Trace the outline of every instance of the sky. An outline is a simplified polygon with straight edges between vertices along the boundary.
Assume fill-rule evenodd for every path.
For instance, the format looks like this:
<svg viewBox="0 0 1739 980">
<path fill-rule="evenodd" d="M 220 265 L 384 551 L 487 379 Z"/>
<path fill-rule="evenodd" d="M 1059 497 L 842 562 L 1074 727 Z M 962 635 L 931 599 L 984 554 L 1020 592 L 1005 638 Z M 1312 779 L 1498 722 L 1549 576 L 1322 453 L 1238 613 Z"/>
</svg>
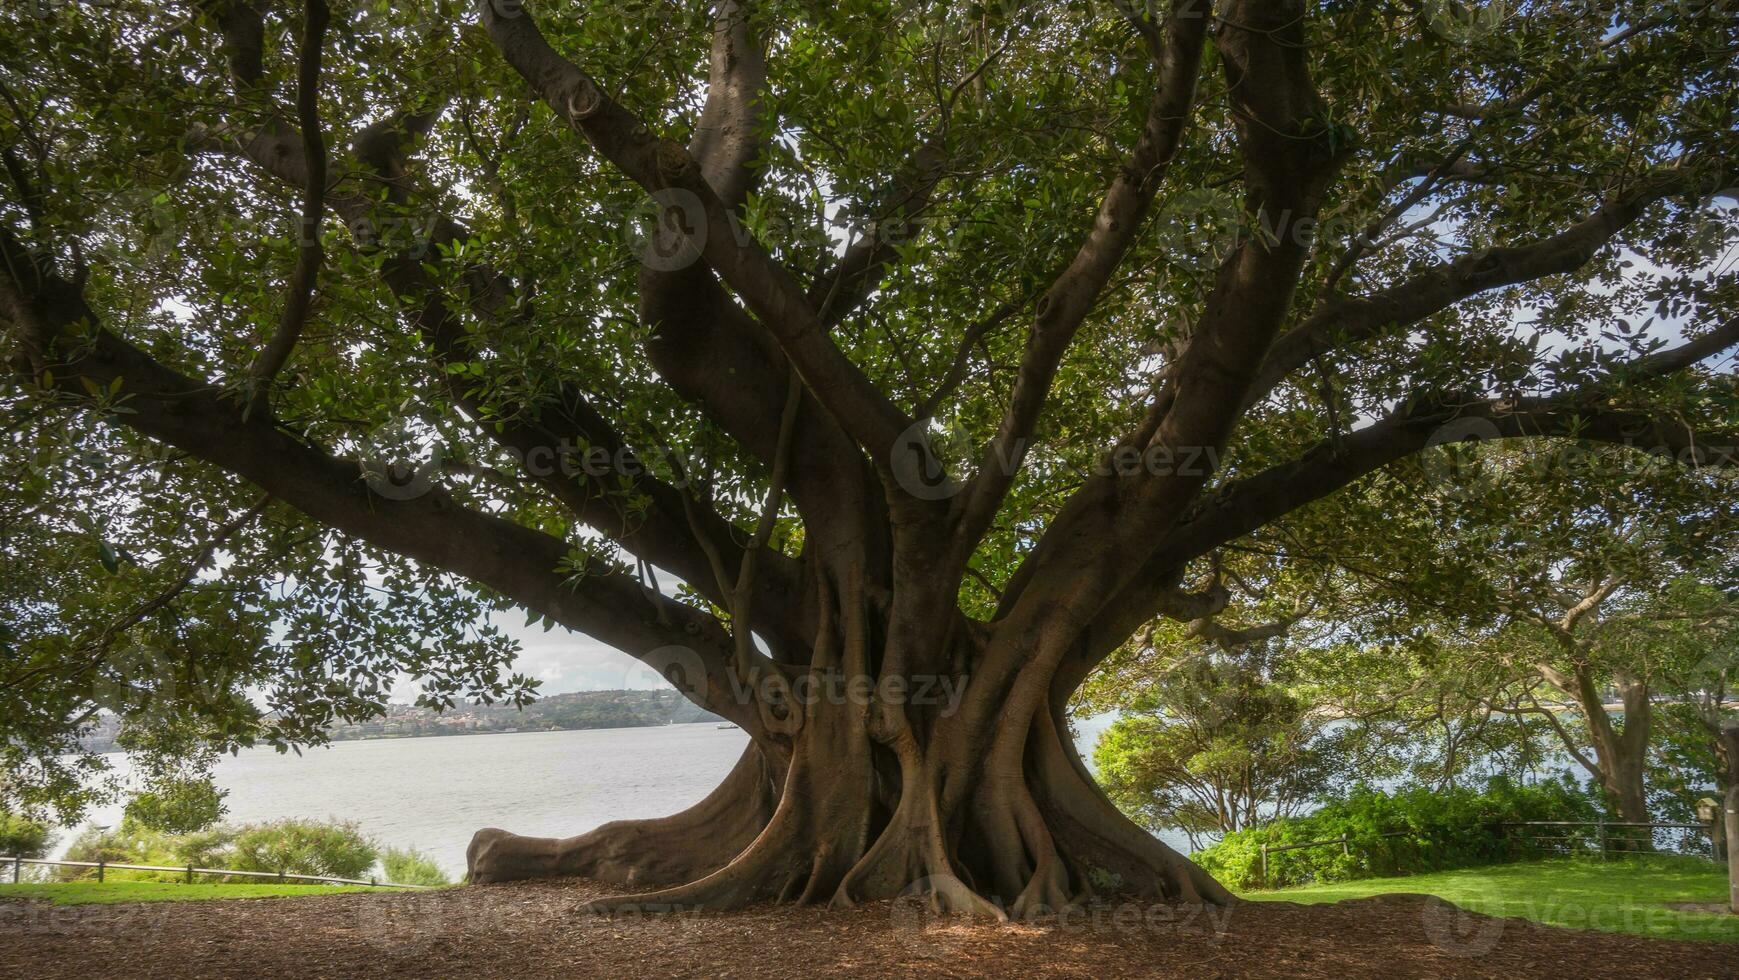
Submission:
<svg viewBox="0 0 1739 980">
<path fill-rule="evenodd" d="M 539 694 L 545 695 L 590 690 L 655 689 L 669 686 L 658 674 L 628 655 L 606 644 L 557 625 L 546 632 L 541 625 L 526 627 L 524 616 L 510 612 L 492 615 L 491 621 L 520 644 L 521 650 L 513 670 L 544 681 Z"/>
</svg>

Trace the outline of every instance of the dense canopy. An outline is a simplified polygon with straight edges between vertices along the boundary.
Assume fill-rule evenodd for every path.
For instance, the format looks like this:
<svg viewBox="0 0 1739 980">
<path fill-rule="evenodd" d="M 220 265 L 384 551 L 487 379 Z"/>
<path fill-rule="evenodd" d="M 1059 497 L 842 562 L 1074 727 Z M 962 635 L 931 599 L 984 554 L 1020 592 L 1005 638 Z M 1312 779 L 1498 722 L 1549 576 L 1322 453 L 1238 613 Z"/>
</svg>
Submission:
<svg viewBox="0 0 1739 980">
<path fill-rule="evenodd" d="M 512 608 L 621 648 L 748 732 L 753 744 L 715 796 L 671 820 L 617 824 L 562 842 L 483 831 L 470 854 L 475 879 L 586 872 L 680 903 L 867 899 L 917 886 L 948 905 L 1033 911 L 1106 889 L 1223 900 L 1224 889 L 1116 813 L 1064 737 L 1067 699 L 1097 665 L 1155 617 L 1210 622 L 1231 599 L 1223 573 L 1236 550 L 1376 545 L 1392 533 L 1385 504 L 1462 477 L 1452 441 L 1549 437 L 1625 447 L 1604 459 L 1731 465 L 1739 406 L 1723 356 L 1739 342 L 1737 18 L 1727 3 L 1269 0 L 956 4 L 642 1 L 365 4 L 229 0 L 78 7 L 45 1 L 0 12 L 0 313 L 9 373 L 0 397 L 9 479 L 0 491 L 7 794 L 53 796 L 56 754 L 95 712 L 197 721 L 217 740 L 308 742 L 332 719 L 367 715 L 407 673 L 433 702 L 530 696 L 488 611 Z"/>
</svg>

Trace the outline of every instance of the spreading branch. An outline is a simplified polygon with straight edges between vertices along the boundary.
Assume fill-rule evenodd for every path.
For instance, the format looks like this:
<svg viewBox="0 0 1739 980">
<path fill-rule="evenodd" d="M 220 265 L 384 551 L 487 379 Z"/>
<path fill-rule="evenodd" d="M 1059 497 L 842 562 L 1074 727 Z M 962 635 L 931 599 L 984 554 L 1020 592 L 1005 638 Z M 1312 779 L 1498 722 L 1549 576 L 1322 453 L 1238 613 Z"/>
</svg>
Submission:
<svg viewBox="0 0 1739 980">
<path fill-rule="evenodd" d="M 249 372 L 249 412 L 269 410 L 271 384 L 292 353 L 309 318 L 319 269 L 322 263 L 321 224 L 326 199 L 327 159 L 318 110 L 322 47 L 330 16 L 325 0 L 307 0 L 301 37 L 297 76 L 296 109 L 301 136 L 304 183 L 298 235 L 298 255 L 289 286 L 289 295 L 274 332 L 255 360 Z"/>
</svg>

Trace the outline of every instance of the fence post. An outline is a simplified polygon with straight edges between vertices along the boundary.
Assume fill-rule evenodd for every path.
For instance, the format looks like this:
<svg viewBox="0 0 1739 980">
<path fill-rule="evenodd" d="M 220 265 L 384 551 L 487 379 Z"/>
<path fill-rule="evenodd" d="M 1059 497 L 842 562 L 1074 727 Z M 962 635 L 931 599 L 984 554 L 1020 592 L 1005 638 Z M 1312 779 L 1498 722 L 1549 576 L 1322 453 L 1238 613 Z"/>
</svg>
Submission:
<svg viewBox="0 0 1739 980">
<path fill-rule="evenodd" d="M 16 884 L 20 883 L 22 860 L 21 856 L 14 856 L 13 861 L 13 883 Z"/>
<path fill-rule="evenodd" d="M 101 860 L 97 863 L 97 880 L 99 884 L 103 883 L 105 880 L 105 861 Z"/>
<path fill-rule="evenodd" d="M 278 873 L 278 880 L 281 884 L 286 881 L 286 870 L 281 867 Z"/>
<path fill-rule="evenodd" d="M 186 884 L 193 884 L 194 867 L 190 864 L 186 869 Z"/>
<path fill-rule="evenodd" d="M 1269 878 L 1269 846 L 1265 843 L 1260 846 L 1261 860 L 1261 873 L 1263 888 L 1272 887 Z"/>
<path fill-rule="evenodd" d="M 1606 837 L 1605 824 L 1603 819 L 1596 821 L 1597 839 L 1597 849 L 1601 858 L 1604 860 L 1606 856 Z"/>
<path fill-rule="evenodd" d="M 1343 832 L 1340 839 L 1343 850 L 1343 856 L 1350 856 L 1350 852 L 1347 835 Z"/>
</svg>

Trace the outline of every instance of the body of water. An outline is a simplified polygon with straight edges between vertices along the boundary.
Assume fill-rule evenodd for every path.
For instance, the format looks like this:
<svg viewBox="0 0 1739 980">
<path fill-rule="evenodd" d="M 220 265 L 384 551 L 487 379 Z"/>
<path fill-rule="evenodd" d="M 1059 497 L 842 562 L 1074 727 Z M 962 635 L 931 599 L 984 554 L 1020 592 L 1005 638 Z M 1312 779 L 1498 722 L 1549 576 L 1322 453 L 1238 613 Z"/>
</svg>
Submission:
<svg viewBox="0 0 1739 980">
<path fill-rule="evenodd" d="M 214 775 L 219 787 L 227 791 L 228 823 L 253 823 L 289 817 L 350 819 L 383 846 L 421 848 L 455 877 L 465 870 L 465 849 L 474 831 L 492 826 L 531 836 L 568 837 L 616 819 L 664 816 L 698 802 L 728 774 L 748 739 L 742 731 L 705 723 L 655 727 L 348 741 L 289 755 L 256 748 L 220 760 Z M 92 816 L 95 824 L 111 824 L 119 820 L 118 806 Z"/>
<path fill-rule="evenodd" d="M 351 820 L 383 847 L 416 848 L 430 855 L 455 879 L 465 871 L 465 848 L 476 830 L 494 826 L 527 836 L 568 837 L 617 819 L 657 817 L 677 812 L 704 798 L 728 773 L 748 740 L 743 731 L 701 723 L 654 727 L 346 741 L 306 750 L 300 756 L 256 748 L 222 758 L 214 771 L 217 785 L 227 791 L 228 823 L 254 823 L 290 817 Z M 1096 718 L 1081 726 L 1079 745 L 1087 752 L 1105 723 Z M 111 825 L 120 821 L 119 805 L 92 814 L 91 825 Z M 1161 837 L 1187 854 L 1188 846 L 1180 834 Z M 125 756 L 113 755 L 110 761 L 125 770 Z M 75 834 L 66 832 L 59 843 L 62 852 Z"/>
</svg>

